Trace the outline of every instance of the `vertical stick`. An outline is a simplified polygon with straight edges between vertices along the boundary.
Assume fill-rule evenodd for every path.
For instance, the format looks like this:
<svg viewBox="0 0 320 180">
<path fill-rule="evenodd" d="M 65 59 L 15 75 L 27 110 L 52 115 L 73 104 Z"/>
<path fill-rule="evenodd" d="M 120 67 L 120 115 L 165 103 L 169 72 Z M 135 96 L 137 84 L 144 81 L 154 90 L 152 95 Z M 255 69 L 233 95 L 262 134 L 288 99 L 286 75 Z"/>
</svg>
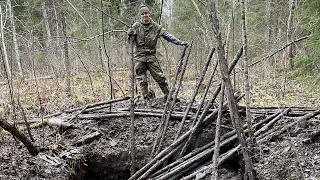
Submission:
<svg viewBox="0 0 320 180">
<path fill-rule="evenodd" d="M 212 180 L 218 180 L 218 160 L 220 148 L 220 126 L 222 117 L 223 109 L 224 97 L 224 93 L 225 87 L 223 82 L 222 81 L 221 90 L 221 94 L 219 106 L 218 115 L 216 122 L 216 126 L 215 141 L 215 148 L 213 157 L 212 172 Z"/>
<path fill-rule="evenodd" d="M 134 36 L 130 36 L 130 53 L 131 67 L 130 86 L 130 112 L 131 126 L 130 124 L 131 138 L 130 148 L 131 154 L 131 167 L 130 172 L 131 176 L 134 175 L 135 171 L 135 133 L 134 126 L 135 122 L 134 117 L 134 83 L 135 79 L 134 78 L 134 56 L 133 54 Z"/>
<path fill-rule="evenodd" d="M 250 109 L 250 93 L 249 78 L 249 74 L 248 69 L 249 71 L 248 65 L 247 40 L 246 21 L 246 4 L 245 0 L 241 0 L 241 6 L 242 12 L 241 10 L 242 28 L 242 41 L 243 49 L 244 67 L 244 74 L 245 78 L 244 79 L 245 95 L 246 113 L 246 118 L 248 126 L 248 134 L 250 138 L 253 137 L 252 122 L 251 114 Z"/>
</svg>

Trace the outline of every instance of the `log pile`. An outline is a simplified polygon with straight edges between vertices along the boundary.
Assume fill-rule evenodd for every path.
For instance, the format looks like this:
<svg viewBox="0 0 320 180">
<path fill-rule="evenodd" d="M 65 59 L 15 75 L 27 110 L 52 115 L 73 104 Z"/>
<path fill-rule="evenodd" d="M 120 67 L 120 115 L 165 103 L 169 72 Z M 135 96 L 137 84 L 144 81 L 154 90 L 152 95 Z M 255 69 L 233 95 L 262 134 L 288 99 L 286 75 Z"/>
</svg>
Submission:
<svg viewBox="0 0 320 180">
<path fill-rule="evenodd" d="M 179 178 L 188 179 L 192 179 L 198 176 L 205 176 L 211 174 L 212 166 L 210 163 L 215 149 L 215 143 L 211 142 L 201 147 L 189 151 L 182 156 L 175 159 L 182 148 L 187 141 L 190 135 L 196 130 L 196 126 L 181 135 L 169 146 L 163 149 L 144 166 L 137 171 L 130 179 L 175 179 Z M 254 121 L 253 127 L 254 131 L 254 138 L 258 145 L 265 142 L 276 139 L 291 128 L 319 115 L 320 114 L 320 110 L 318 109 L 295 107 L 269 108 L 271 107 L 252 107 L 252 114 Z M 109 108 L 107 107 L 99 108 L 100 104 L 93 106 L 89 105 L 96 110 L 91 111 L 87 111 L 80 113 L 75 112 L 78 120 L 85 119 L 105 120 L 109 118 L 124 117 L 130 117 L 129 108 L 119 108 L 114 111 L 103 111 L 103 108 Z M 232 147 L 227 151 L 219 155 L 218 162 L 219 166 L 235 155 L 239 154 L 240 145 L 238 145 L 236 131 L 232 128 L 228 128 L 229 132 L 223 134 L 220 138 L 220 148 Z M 163 111 L 158 109 L 146 109 L 140 108 L 134 110 L 135 116 L 154 117 L 162 118 Z M 217 117 L 218 109 L 211 106 L 211 110 L 208 110 L 202 124 L 207 124 L 214 123 Z M 181 121 L 184 117 L 184 111 L 175 111 L 172 112 L 170 120 Z M 226 102 L 223 107 L 224 117 L 228 117 L 229 113 Z M 189 112 L 187 119 L 193 120 L 195 112 Z M 290 123 L 285 123 L 274 125 L 280 120 L 290 120 Z M 245 133 L 248 133 L 247 124 L 244 123 L 243 128 Z M 244 96 L 242 95 L 234 95 L 238 101 Z M 243 114 L 243 107 L 239 106 L 239 113 Z M 315 137 L 319 137 L 319 133 L 315 133 Z M 86 142 L 86 139 L 82 139 L 81 142 Z M 78 146 L 85 143 L 77 143 Z M 201 133 L 201 131 L 196 131 L 196 133 Z M 205 126 L 200 126 L 201 128 L 205 128 Z M 169 159 L 174 160 L 169 162 Z M 82 111 L 80 108 L 78 111 Z M 203 107 L 201 112 L 203 112 Z"/>
</svg>

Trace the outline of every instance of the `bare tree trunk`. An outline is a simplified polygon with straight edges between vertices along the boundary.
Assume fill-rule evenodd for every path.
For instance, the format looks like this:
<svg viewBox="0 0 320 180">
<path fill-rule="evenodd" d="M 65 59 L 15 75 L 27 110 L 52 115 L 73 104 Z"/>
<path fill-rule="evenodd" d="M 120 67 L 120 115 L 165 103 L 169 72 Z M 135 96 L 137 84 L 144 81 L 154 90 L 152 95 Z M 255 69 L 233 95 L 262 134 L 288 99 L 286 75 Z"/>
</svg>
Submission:
<svg viewBox="0 0 320 180">
<path fill-rule="evenodd" d="M 66 72 L 66 78 L 65 76 L 67 90 L 70 94 L 71 92 L 71 66 L 69 57 L 68 48 L 68 40 L 67 33 L 66 20 L 65 13 L 63 12 L 61 12 L 61 17 L 62 31 L 65 38 L 64 39 L 64 60 Z"/>
<path fill-rule="evenodd" d="M 18 70 L 20 78 L 23 79 L 24 77 L 24 75 L 22 69 L 21 63 L 20 52 L 18 46 L 17 38 L 16 34 L 15 25 L 14 21 L 12 8 L 11 4 L 11 0 L 7 0 L 8 11 L 11 24 L 12 28 L 12 36 L 15 54 L 17 66 L 18 66 Z"/>
<path fill-rule="evenodd" d="M 270 14 L 271 8 L 271 1 L 273 0 L 266 0 L 266 6 L 265 23 L 265 29 L 266 27 L 265 34 L 265 53 L 267 53 L 270 49 L 271 32 L 271 12 Z"/>
<path fill-rule="evenodd" d="M 211 41 L 209 34 L 208 36 L 209 31 L 207 30 L 207 26 L 206 26 L 207 24 L 204 20 L 204 18 L 198 6 L 194 0 L 191 0 L 191 1 L 193 4 L 197 12 L 198 13 L 202 23 L 204 29 L 203 32 L 206 38 L 205 40 L 207 40 L 203 43 L 208 44 L 209 41 Z"/>
<path fill-rule="evenodd" d="M 250 88 L 249 84 L 248 65 L 247 41 L 246 22 L 246 13 L 245 15 L 246 9 L 246 4 L 245 0 L 241 0 L 241 6 L 242 12 L 241 10 L 242 28 L 242 40 L 243 50 L 244 68 L 244 79 L 245 95 L 246 113 L 246 118 L 248 125 L 248 131 L 249 137 L 252 137 L 253 136 L 252 127 L 252 121 L 250 109 Z"/>
<path fill-rule="evenodd" d="M 3 15 L 2 8 L 0 4 L 0 28 L 1 36 L 2 46 L 5 63 L 5 67 L 7 72 L 7 77 L 10 82 L 11 79 L 11 70 L 8 57 L 5 43 L 4 32 Z"/>
<path fill-rule="evenodd" d="M 289 0 L 290 7 L 289 8 L 289 15 L 287 25 L 287 43 L 291 41 L 292 41 L 293 25 L 293 12 L 295 9 L 296 0 Z M 288 48 L 287 54 L 289 69 L 292 70 L 293 68 L 293 63 L 292 61 L 294 56 L 293 55 L 293 47 L 291 44 Z"/>
<path fill-rule="evenodd" d="M 230 116 L 234 126 L 235 126 L 236 132 L 240 143 L 242 147 L 242 151 L 243 157 L 245 163 L 246 175 L 248 176 L 249 180 L 254 180 L 253 169 L 252 160 L 250 156 L 247 148 L 247 144 L 244 132 L 242 128 L 242 123 L 239 114 L 237 105 L 234 96 L 233 88 L 231 83 L 230 76 L 228 72 L 228 66 L 227 61 L 224 54 L 224 49 L 222 41 L 221 34 L 219 27 L 219 22 L 217 16 L 216 17 L 215 3 L 211 2 L 210 5 L 210 18 L 213 25 L 213 29 L 216 36 L 216 38 L 218 45 L 219 63 L 222 77 L 223 81 L 225 84 L 226 88 L 226 92 L 228 103 L 228 104 L 230 111 Z"/>
</svg>

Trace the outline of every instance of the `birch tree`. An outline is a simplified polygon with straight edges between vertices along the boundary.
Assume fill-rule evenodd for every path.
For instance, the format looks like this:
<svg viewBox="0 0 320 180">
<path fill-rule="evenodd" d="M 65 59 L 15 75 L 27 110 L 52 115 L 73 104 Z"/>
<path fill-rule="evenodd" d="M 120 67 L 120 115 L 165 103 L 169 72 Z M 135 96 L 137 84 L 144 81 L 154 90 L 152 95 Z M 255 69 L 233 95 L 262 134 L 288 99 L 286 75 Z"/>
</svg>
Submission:
<svg viewBox="0 0 320 180">
<path fill-rule="evenodd" d="M 7 0 L 7 9 L 9 14 L 9 18 L 11 23 L 12 29 L 12 37 L 15 55 L 17 65 L 20 78 L 23 79 L 24 75 L 22 69 L 21 63 L 20 52 L 18 46 L 17 38 L 16 33 L 14 18 L 11 4 L 11 0 Z"/>
<path fill-rule="evenodd" d="M 293 25 L 293 12 L 295 9 L 296 0 L 289 0 L 289 13 L 287 25 L 287 43 L 291 42 L 292 41 Z M 293 68 L 293 61 L 292 63 L 293 55 L 293 47 L 291 44 L 288 48 L 287 55 L 289 67 L 290 70 L 294 69 Z"/>
</svg>

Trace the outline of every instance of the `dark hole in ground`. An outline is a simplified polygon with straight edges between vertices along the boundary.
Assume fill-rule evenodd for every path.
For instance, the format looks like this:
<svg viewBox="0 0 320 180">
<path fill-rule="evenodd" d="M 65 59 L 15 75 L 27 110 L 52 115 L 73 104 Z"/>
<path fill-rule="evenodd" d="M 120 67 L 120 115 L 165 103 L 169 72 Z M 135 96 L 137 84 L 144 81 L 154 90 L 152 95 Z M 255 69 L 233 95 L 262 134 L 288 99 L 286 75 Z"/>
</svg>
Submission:
<svg viewBox="0 0 320 180">
<path fill-rule="evenodd" d="M 116 155 L 98 153 L 92 154 L 87 155 L 87 157 L 85 163 L 86 165 L 82 168 L 85 172 L 85 176 L 82 178 L 85 180 L 124 180 L 129 179 L 130 175 L 130 169 L 129 162 L 130 164 L 129 155 L 127 152 L 121 152 L 117 154 L 114 154 Z"/>
</svg>

